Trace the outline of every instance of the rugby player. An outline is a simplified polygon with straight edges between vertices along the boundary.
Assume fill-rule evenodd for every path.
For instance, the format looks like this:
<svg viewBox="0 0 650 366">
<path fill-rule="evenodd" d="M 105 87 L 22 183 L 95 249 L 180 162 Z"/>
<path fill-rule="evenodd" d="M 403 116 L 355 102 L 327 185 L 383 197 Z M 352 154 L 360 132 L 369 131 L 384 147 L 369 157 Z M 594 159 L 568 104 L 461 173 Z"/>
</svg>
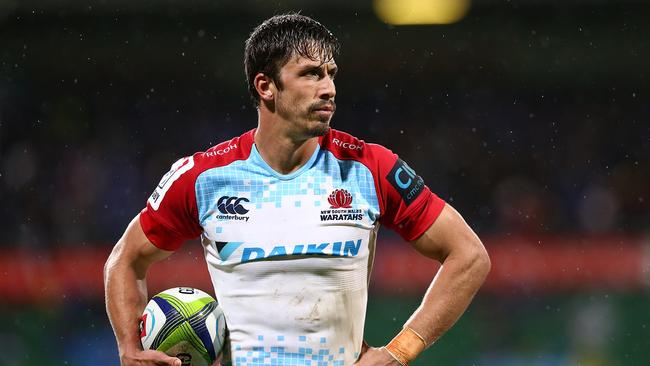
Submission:
<svg viewBox="0 0 650 366">
<path fill-rule="evenodd" d="M 268 18 L 252 32 L 245 45 L 245 70 L 251 95 L 258 110 L 258 127 L 206 150 L 178 160 L 158 184 L 142 212 L 133 219 L 111 253 L 105 267 L 106 308 L 115 333 L 122 365 L 181 365 L 180 360 L 155 351 L 142 351 L 137 324 L 147 301 L 146 276 L 148 266 L 172 254 L 186 240 L 200 237 L 216 296 L 225 313 L 229 339 L 222 364 L 241 366 L 264 365 L 407 365 L 451 327 L 463 313 L 489 272 L 490 262 L 483 245 L 458 212 L 433 193 L 411 167 L 384 146 L 372 144 L 330 127 L 335 110 L 338 41 L 329 30 L 313 19 L 295 13 Z M 379 225 L 393 229 L 423 255 L 443 263 L 419 305 L 401 331 L 384 347 L 368 347 L 363 340 L 369 281 Z"/>
</svg>

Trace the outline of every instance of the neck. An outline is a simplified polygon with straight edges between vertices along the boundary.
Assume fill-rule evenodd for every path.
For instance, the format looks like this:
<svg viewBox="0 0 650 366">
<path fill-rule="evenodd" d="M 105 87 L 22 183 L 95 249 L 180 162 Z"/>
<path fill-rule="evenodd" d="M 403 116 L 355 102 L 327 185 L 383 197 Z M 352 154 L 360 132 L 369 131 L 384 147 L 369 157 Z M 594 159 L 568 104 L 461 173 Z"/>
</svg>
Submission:
<svg viewBox="0 0 650 366">
<path fill-rule="evenodd" d="M 310 159 L 318 144 L 318 137 L 305 138 L 293 136 L 281 126 L 283 126 L 282 121 L 263 121 L 260 115 L 258 127 L 255 133 L 254 140 L 257 148 L 261 156 L 268 165 L 277 172 L 281 174 L 289 174 L 297 170 L 301 167 Z"/>
</svg>

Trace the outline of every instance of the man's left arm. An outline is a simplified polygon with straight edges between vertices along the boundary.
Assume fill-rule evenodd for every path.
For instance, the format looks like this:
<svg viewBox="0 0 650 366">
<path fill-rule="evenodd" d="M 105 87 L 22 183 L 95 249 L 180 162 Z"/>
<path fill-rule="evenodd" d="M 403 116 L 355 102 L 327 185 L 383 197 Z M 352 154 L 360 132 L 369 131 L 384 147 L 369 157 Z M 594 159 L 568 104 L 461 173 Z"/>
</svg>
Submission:
<svg viewBox="0 0 650 366">
<path fill-rule="evenodd" d="M 386 347 L 376 348 L 364 348 L 364 352 L 355 365 L 361 366 L 380 365 L 400 365 L 405 366 L 427 347 L 443 335 L 461 316 L 484 281 L 490 269 L 490 259 L 479 238 L 454 208 L 446 204 L 439 216 L 426 232 L 411 243 L 418 252 L 441 263 L 442 265 L 429 287 L 421 304 L 405 324 L 403 329 Z"/>
</svg>

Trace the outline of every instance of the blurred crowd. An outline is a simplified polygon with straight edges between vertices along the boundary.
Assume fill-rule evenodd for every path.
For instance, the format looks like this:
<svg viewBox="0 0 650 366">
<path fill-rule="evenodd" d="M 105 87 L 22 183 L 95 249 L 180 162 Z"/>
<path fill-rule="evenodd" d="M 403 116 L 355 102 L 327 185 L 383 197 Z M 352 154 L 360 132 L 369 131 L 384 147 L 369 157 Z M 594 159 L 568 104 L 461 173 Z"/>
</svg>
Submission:
<svg viewBox="0 0 650 366">
<path fill-rule="evenodd" d="M 370 142 L 382 143 L 404 158 L 425 180 L 433 191 L 459 209 L 479 232 L 532 234 L 644 232 L 650 219 L 650 166 L 648 162 L 648 105 L 630 103 L 631 108 L 594 103 L 583 105 L 568 101 L 540 101 L 536 95 L 520 96 L 514 102 L 493 92 L 467 98 L 460 89 L 434 102 L 388 95 L 385 100 L 348 103 L 344 95 L 338 99 L 339 108 L 333 122 L 333 127 L 348 131 Z M 169 99 L 155 96 L 155 92 L 143 98 L 124 89 L 112 94 L 44 96 L 40 99 L 37 90 L 5 89 L 0 110 L 0 196 L 2 200 L 0 241 L 1 245 L 37 247 L 104 244 L 114 242 L 130 219 L 142 209 L 148 196 L 159 179 L 176 159 L 240 134 L 256 125 L 256 112 L 245 99 L 217 100 L 211 96 Z"/>
<path fill-rule="evenodd" d="M 252 28 L 267 16 L 294 8 L 323 21 L 342 41 L 333 127 L 390 148 L 414 168 L 434 192 L 458 209 L 480 236 L 624 237 L 630 235 L 648 236 L 650 225 L 650 84 L 648 80 L 650 5 L 634 0 L 617 2 L 570 0 L 563 2 L 521 0 L 474 2 L 468 16 L 456 25 L 392 27 L 378 21 L 369 2 L 299 0 L 226 2 L 205 0 L 154 2 L 23 1 L 0 2 L 0 242 L 7 263 L 14 264 L 13 249 L 23 250 L 21 263 L 4 271 L 4 284 L 22 291 L 40 271 L 36 271 L 51 248 L 108 247 L 119 238 L 129 221 L 142 209 L 156 184 L 176 159 L 202 150 L 256 127 L 257 116 L 247 94 L 242 63 L 243 42 Z M 546 293 L 525 286 L 511 292 L 482 292 L 458 324 L 415 364 L 548 365 L 648 365 L 648 291 L 607 284 Z M 117 349 L 99 297 L 73 296 L 56 287 L 54 280 L 35 290 L 56 295 L 57 301 L 11 304 L 12 298 L 0 295 L 0 304 L 9 310 L 0 319 L 0 341 L 13 351 L 0 353 L 0 365 L 63 365 L 116 364 Z M 374 293 L 369 304 L 366 338 L 376 346 L 389 339 L 418 304 L 421 298 Z M 530 251 L 517 252 L 518 263 L 498 263 L 501 270 L 526 283 L 527 275 L 515 272 L 529 264 Z M 585 269 L 579 258 L 561 271 L 569 276 Z M 75 273 L 78 264 L 73 257 L 67 273 Z"/>
<path fill-rule="evenodd" d="M 380 23 L 372 13 L 334 10 L 313 14 L 334 31 L 342 43 L 337 82 L 337 110 L 332 126 L 393 149 L 421 175 L 432 190 L 457 208 L 480 234 L 646 233 L 650 219 L 650 111 L 647 79 L 646 16 L 650 9 L 637 3 L 622 7 L 604 4 L 557 9 L 551 4 L 519 7 L 515 1 L 510 7 L 475 6 L 466 20 L 456 25 L 394 28 Z M 127 222 L 142 209 L 151 190 L 176 159 L 207 148 L 256 126 L 256 112 L 248 99 L 241 60 L 247 32 L 270 13 L 242 8 L 229 15 L 217 4 L 195 3 L 159 11 L 136 7 L 130 13 L 116 9 L 70 8 L 70 12 L 16 10 L 16 16 L 2 18 L 0 40 L 4 46 L 0 59 L 0 201 L 0 245 L 34 247 L 99 245 L 116 242 Z M 539 20 L 544 13 L 553 21 Z"/>
</svg>

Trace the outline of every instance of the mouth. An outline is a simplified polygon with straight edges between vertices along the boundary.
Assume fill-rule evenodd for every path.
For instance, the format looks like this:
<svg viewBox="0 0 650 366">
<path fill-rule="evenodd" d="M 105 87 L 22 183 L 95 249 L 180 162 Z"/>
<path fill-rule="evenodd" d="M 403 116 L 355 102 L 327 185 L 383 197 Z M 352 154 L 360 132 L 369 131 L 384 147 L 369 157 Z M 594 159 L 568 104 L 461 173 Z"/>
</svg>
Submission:
<svg viewBox="0 0 650 366">
<path fill-rule="evenodd" d="M 326 106 L 319 108 L 315 109 L 315 111 L 330 112 L 334 112 L 335 110 L 336 109 L 331 106 Z"/>
<path fill-rule="evenodd" d="M 312 108 L 312 111 L 317 113 L 328 114 L 332 114 L 334 113 L 336 109 L 336 105 L 332 102 L 326 102 L 325 104 L 317 105 Z"/>
<path fill-rule="evenodd" d="M 319 121 L 328 123 L 329 121 L 332 117 L 334 113 L 334 109 L 330 109 L 320 108 L 322 109 L 317 109 L 312 112 Z"/>
<path fill-rule="evenodd" d="M 313 112 L 313 113 L 319 116 L 324 117 L 329 117 L 333 115 L 334 111 L 333 110 L 319 109 L 318 109 Z"/>
<path fill-rule="evenodd" d="M 311 105 L 310 109 L 310 113 L 312 117 L 319 122 L 328 124 L 336 110 L 336 103 L 332 100 L 321 100 Z"/>
</svg>

